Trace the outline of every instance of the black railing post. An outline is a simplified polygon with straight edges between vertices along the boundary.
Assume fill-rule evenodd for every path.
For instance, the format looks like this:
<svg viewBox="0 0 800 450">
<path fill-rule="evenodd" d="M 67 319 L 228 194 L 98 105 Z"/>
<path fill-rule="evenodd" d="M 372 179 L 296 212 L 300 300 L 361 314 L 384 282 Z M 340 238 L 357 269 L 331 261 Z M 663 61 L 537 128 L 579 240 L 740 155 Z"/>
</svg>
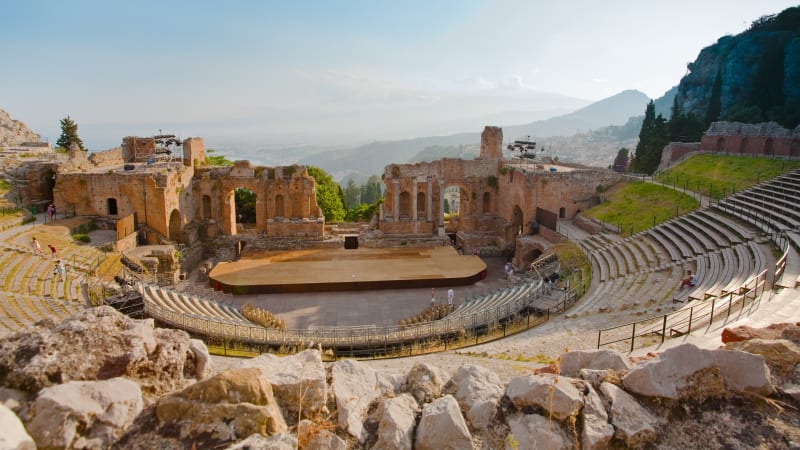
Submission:
<svg viewBox="0 0 800 450">
<path fill-rule="evenodd" d="M 667 316 L 668 315 L 664 315 L 663 317 L 662 328 L 662 335 L 661 342 L 664 343 L 665 339 L 666 332 Z"/>
<path fill-rule="evenodd" d="M 636 324 L 634 321 L 632 329 L 631 342 L 630 352 L 634 351 L 635 337 Z"/>
<path fill-rule="evenodd" d="M 690 314 L 687 332 L 687 334 L 690 334 L 691 332 L 693 316 L 693 311 L 694 307 L 693 305 L 690 309 Z M 713 317 L 713 301 L 712 303 L 712 319 Z"/>
</svg>

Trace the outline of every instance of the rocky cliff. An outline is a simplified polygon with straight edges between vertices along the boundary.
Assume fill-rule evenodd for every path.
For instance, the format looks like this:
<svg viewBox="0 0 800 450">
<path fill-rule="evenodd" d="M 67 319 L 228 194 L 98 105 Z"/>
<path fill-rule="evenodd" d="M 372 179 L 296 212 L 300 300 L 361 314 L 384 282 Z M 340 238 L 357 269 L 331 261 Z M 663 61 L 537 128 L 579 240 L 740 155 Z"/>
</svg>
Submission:
<svg viewBox="0 0 800 450">
<path fill-rule="evenodd" d="M 725 120 L 754 123 L 773 120 L 788 128 L 794 128 L 800 121 L 800 53 L 800 6 L 786 10 L 776 16 L 763 18 L 753 23 L 749 30 L 738 35 L 722 37 L 714 44 L 702 50 L 696 60 L 688 65 L 689 73 L 683 77 L 678 87 L 677 102 L 682 113 L 691 113 L 708 123 L 717 120 Z"/>
<path fill-rule="evenodd" d="M 33 330 L 0 338 L 0 448 L 163 449 L 446 449 L 767 448 L 795 448 L 800 440 L 800 326 L 785 323 L 768 329 L 734 329 L 723 334 L 724 349 L 704 350 L 687 343 L 635 361 L 609 350 L 563 353 L 556 364 L 506 380 L 479 364 L 461 366 L 452 373 L 427 363 L 410 364 L 405 375 L 388 375 L 356 361 L 342 360 L 325 365 L 316 349 L 281 358 L 270 355 L 231 363 L 229 368 L 215 373 L 205 345 L 181 331 L 154 328 L 152 320 L 135 321 L 106 306 L 86 311 L 59 324 L 44 320 Z"/>
<path fill-rule="evenodd" d="M 22 122 L 12 119 L 6 111 L 0 109 L 0 147 L 16 146 L 24 142 L 40 142 L 40 136 L 32 131 Z"/>
</svg>

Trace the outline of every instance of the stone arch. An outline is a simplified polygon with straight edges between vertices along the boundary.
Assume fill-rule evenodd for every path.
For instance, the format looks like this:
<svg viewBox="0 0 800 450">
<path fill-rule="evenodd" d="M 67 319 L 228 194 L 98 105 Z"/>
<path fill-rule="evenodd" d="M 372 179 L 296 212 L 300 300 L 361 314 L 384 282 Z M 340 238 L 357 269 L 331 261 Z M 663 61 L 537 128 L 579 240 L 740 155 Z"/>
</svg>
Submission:
<svg viewBox="0 0 800 450">
<path fill-rule="evenodd" d="M 724 151 L 726 150 L 725 143 L 725 138 L 723 137 L 718 137 L 716 141 L 715 150 L 715 151 L 720 152 Z"/>
<path fill-rule="evenodd" d="M 182 220 L 180 212 L 177 208 L 171 212 L 169 222 L 169 240 L 177 242 L 182 242 Z"/>
<path fill-rule="evenodd" d="M 203 195 L 202 200 L 202 218 L 207 220 L 212 218 L 211 199 L 210 195 Z"/>
<path fill-rule="evenodd" d="M 399 209 L 398 213 L 400 218 L 407 218 L 411 217 L 411 202 L 410 193 L 407 191 L 402 191 L 399 196 Z"/>
<path fill-rule="evenodd" d="M 417 218 L 421 219 L 425 219 L 426 209 L 426 196 L 424 192 L 418 192 L 416 197 L 417 201 Z"/>
<path fill-rule="evenodd" d="M 118 215 L 118 207 L 116 198 L 108 198 L 106 201 L 107 211 L 107 215 L 112 216 Z"/>
<path fill-rule="evenodd" d="M 512 216 L 512 227 L 513 235 L 518 235 L 522 233 L 523 229 L 524 219 L 524 215 L 522 210 L 519 205 L 515 205 L 513 209 Z"/>
<path fill-rule="evenodd" d="M 284 208 L 284 198 L 282 194 L 277 194 L 274 198 L 274 206 L 275 216 L 278 217 L 285 217 Z"/>
<path fill-rule="evenodd" d="M 485 214 L 490 213 L 492 209 L 491 208 L 491 193 L 487 191 L 483 193 L 482 211 Z"/>
</svg>

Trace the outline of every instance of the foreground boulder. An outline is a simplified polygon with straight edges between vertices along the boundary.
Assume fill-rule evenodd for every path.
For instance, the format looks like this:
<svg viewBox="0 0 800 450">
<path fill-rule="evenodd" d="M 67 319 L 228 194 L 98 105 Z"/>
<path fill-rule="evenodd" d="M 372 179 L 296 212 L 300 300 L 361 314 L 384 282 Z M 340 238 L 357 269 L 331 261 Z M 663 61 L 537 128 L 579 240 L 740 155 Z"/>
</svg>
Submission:
<svg viewBox="0 0 800 450">
<path fill-rule="evenodd" d="M 658 420 L 637 402 L 635 398 L 617 386 L 610 383 L 603 382 L 600 389 L 610 405 L 608 409 L 612 424 L 615 429 L 615 437 L 623 441 L 628 447 L 641 448 L 656 439 L 657 433 Z"/>
<path fill-rule="evenodd" d="M 483 429 L 487 427 L 496 413 L 499 403 L 504 391 L 504 387 L 499 378 L 493 371 L 478 365 L 462 365 L 456 372 L 446 387 L 446 392 L 452 394 L 467 412 L 467 418 L 472 426 L 477 429 Z"/>
<path fill-rule="evenodd" d="M 449 373 L 433 365 L 425 363 L 417 363 L 411 368 L 400 391 L 410 393 L 420 403 L 428 403 L 440 397 L 444 387 L 450 379 Z"/>
<path fill-rule="evenodd" d="M 565 353 L 561 355 L 559 364 L 560 374 L 571 377 L 577 377 L 581 369 L 602 370 L 610 369 L 615 371 L 626 370 L 630 369 L 632 366 L 629 360 L 623 355 L 617 352 L 606 350 L 597 350 L 593 351 L 573 351 Z"/>
<path fill-rule="evenodd" d="M 227 442 L 245 438 L 253 434 L 270 435 L 287 432 L 287 426 L 274 399 L 271 387 L 258 369 L 252 368 L 228 370 L 206 380 L 201 381 L 183 390 L 159 399 L 156 405 L 156 415 L 161 428 L 167 425 L 179 427 L 181 439 L 205 435 L 216 441 Z"/>
<path fill-rule="evenodd" d="M 19 450 L 35 450 L 37 447 L 33 440 L 26 430 L 22 423 L 15 413 L 8 408 L 0 404 L 0 431 L 0 449 Z"/>
<path fill-rule="evenodd" d="M 336 401 L 338 413 L 338 425 L 362 443 L 367 437 L 363 424 L 369 405 L 378 398 L 395 391 L 394 380 L 387 376 L 377 372 L 365 365 L 352 360 L 343 360 L 334 363 L 332 369 L 332 378 L 331 389 Z"/>
<path fill-rule="evenodd" d="M 275 397 L 283 408 L 285 413 L 294 416 L 299 412 L 305 417 L 311 417 L 325 407 L 327 400 L 327 390 L 326 373 L 322 361 L 321 353 L 317 350 L 306 350 L 295 355 L 280 357 L 270 354 L 264 354 L 252 359 L 242 361 L 239 367 L 257 367 L 271 385 Z"/>
<path fill-rule="evenodd" d="M 118 439 L 133 422 L 142 410 L 143 406 L 142 394 L 137 383 L 123 378 L 116 378 L 102 381 L 76 381 L 42 389 L 28 412 L 27 428 L 39 447 L 46 448 L 71 448 L 102 449 L 107 448 Z"/>
<path fill-rule="evenodd" d="M 609 419 L 607 412 L 599 395 L 592 385 L 587 383 L 585 386 L 583 417 L 583 425 L 581 431 L 581 445 L 583 450 L 605 449 L 614 435 L 614 427 L 608 423 Z"/>
<path fill-rule="evenodd" d="M 573 385 L 574 380 L 563 377 L 559 378 L 548 374 L 544 374 L 537 376 L 530 375 L 515 378 L 510 381 L 506 389 L 506 395 L 517 408 L 532 407 L 540 408 L 550 413 L 556 419 L 562 421 L 571 416 L 576 416 L 580 411 L 583 405 L 582 395 Z"/>
<path fill-rule="evenodd" d="M 728 343 L 744 341 L 752 339 L 778 339 L 783 337 L 785 330 L 792 328 L 796 329 L 800 328 L 796 324 L 786 323 L 772 324 L 763 328 L 754 328 L 746 325 L 723 329 L 721 336 L 722 343 Z"/>
<path fill-rule="evenodd" d="M 573 448 L 572 443 L 560 424 L 556 422 L 552 422 L 543 416 L 536 414 L 527 414 L 517 417 L 510 418 L 508 422 L 510 430 L 510 434 L 505 441 L 505 447 L 507 450 L 518 449 L 567 450 Z"/>
<path fill-rule="evenodd" d="M 297 432 L 298 438 L 298 445 L 302 448 L 324 450 L 347 450 L 347 444 L 334 433 L 317 425 L 309 420 L 301 420 L 298 424 Z"/>
<path fill-rule="evenodd" d="M 712 396 L 721 396 L 728 390 L 740 393 L 755 393 L 761 395 L 769 395 L 775 392 L 770 380 L 770 374 L 763 356 L 744 352 L 724 350 L 703 350 L 689 343 L 665 350 L 659 357 L 641 364 L 629 371 L 622 380 L 625 389 L 636 394 L 652 397 L 659 397 L 671 399 L 692 398 L 699 400 Z"/>
<path fill-rule="evenodd" d="M 800 363 L 800 346 L 789 340 L 783 339 L 770 340 L 760 339 L 752 339 L 743 341 L 733 342 L 726 345 L 725 349 L 740 351 L 764 356 L 767 363 L 772 370 L 779 374 L 787 374 L 795 369 L 796 365 Z"/>
<path fill-rule="evenodd" d="M 188 334 L 179 330 L 155 328 L 152 319 L 133 320 L 106 305 L 85 310 L 58 324 L 37 328 L 0 339 L 0 385 L 34 393 L 43 388 L 71 381 L 104 380 L 123 376 L 138 382 L 146 399 L 151 399 L 182 388 L 195 379 L 205 375 L 205 366 L 198 375 L 198 360 L 197 353 L 203 349 L 191 344 Z"/>
<path fill-rule="evenodd" d="M 416 417 L 419 407 L 414 397 L 409 394 L 401 394 L 400 396 L 383 400 L 380 404 L 376 414 L 379 418 L 378 438 L 371 450 L 412 450 L 414 443 L 414 432 L 416 424 Z"/>
<path fill-rule="evenodd" d="M 472 450 L 471 435 L 454 397 L 447 395 L 425 405 L 416 432 L 416 442 L 414 448 L 418 450 L 439 450 L 443 449 L 460 450 Z"/>
</svg>

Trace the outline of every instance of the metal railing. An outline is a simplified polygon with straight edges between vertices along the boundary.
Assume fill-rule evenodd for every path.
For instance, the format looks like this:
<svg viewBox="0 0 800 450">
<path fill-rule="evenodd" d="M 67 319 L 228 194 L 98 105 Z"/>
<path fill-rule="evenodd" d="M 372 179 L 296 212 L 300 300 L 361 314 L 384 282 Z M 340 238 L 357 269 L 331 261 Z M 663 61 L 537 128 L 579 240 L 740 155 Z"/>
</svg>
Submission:
<svg viewBox="0 0 800 450">
<path fill-rule="evenodd" d="M 367 350 L 372 354 L 376 352 L 388 353 L 400 346 L 431 339 L 445 339 L 470 333 L 476 336 L 495 330 L 506 331 L 506 323 L 513 320 L 525 320 L 524 326 L 531 327 L 531 316 L 535 324 L 545 321 L 552 315 L 565 311 L 578 297 L 578 293 L 566 293 L 564 299 L 552 306 L 536 305 L 552 290 L 552 284 L 537 279 L 536 285 L 522 297 L 505 304 L 464 315 L 454 314 L 439 320 L 415 324 L 379 327 L 321 327 L 305 329 L 290 329 L 282 330 L 267 328 L 254 324 L 237 323 L 227 320 L 174 311 L 160 306 L 145 295 L 144 307 L 146 315 L 168 325 L 185 330 L 191 334 L 217 340 L 230 341 L 270 348 L 298 348 L 311 345 L 319 345 L 327 349 L 348 351 Z M 144 293 L 149 285 L 140 282 L 139 289 Z"/>
<path fill-rule="evenodd" d="M 727 320 L 735 308 L 739 307 L 742 312 L 747 304 L 752 304 L 759 300 L 764 293 L 767 280 L 767 269 L 751 277 L 736 290 L 694 302 L 688 306 L 671 313 L 637 321 L 631 323 L 598 330 L 597 348 L 608 345 L 623 342 L 630 341 L 630 351 L 635 350 L 637 341 L 644 346 L 654 344 L 654 339 L 663 343 L 667 337 L 681 336 L 690 333 L 694 329 L 723 319 Z M 603 340 L 603 335 L 607 336 L 607 340 Z"/>
</svg>

